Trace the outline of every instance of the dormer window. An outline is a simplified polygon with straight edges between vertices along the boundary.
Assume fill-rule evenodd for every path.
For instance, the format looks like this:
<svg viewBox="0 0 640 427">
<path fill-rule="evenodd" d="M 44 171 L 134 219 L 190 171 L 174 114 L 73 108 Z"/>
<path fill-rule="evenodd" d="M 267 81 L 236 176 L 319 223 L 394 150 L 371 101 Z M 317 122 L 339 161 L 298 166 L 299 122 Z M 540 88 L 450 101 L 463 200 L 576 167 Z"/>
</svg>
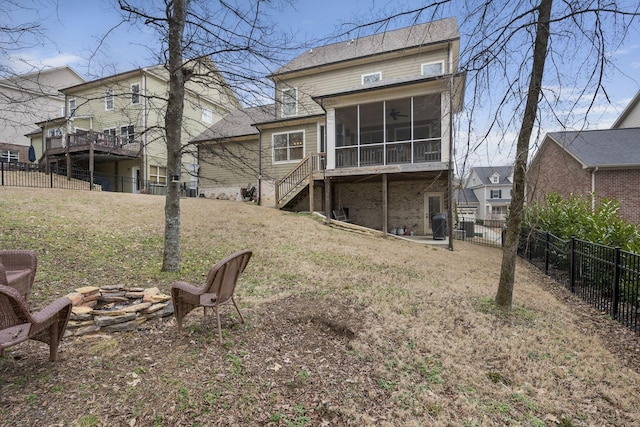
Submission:
<svg viewBox="0 0 640 427">
<path fill-rule="evenodd" d="M 204 108 L 202 108 L 201 120 L 205 123 L 211 124 L 213 121 L 213 114 L 212 110 Z"/>
<path fill-rule="evenodd" d="M 289 88 L 282 91 L 282 116 L 293 116 L 297 115 L 297 89 L 293 88 Z"/>
<path fill-rule="evenodd" d="M 425 63 L 421 65 L 421 72 L 423 76 L 429 77 L 442 75 L 444 72 L 444 61 Z"/>
<path fill-rule="evenodd" d="M 500 180 L 500 178 L 499 174 L 495 173 L 490 178 L 492 184 L 499 184 Z"/>
<path fill-rule="evenodd" d="M 363 74 L 361 77 L 361 82 L 363 85 L 380 81 L 382 80 L 382 73 L 380 72 L 377 72 L 373 73 Z"/>
</svg>

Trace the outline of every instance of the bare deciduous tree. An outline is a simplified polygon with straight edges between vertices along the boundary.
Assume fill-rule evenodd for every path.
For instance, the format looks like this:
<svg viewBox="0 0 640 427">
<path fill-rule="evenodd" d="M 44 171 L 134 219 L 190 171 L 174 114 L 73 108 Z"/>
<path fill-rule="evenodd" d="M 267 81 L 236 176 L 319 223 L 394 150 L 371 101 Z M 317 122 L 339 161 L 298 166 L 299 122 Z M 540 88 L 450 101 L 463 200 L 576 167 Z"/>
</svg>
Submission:
<svg viewBox="0 0 640 427">
<path fill-rule="evenodd" d="M 195 147 L 182 143 L 187 125 L 183 116 L 185 84 L 190 81 L 210 84 L 232 92 L 242 100 L 245 105 L 262 104 L 265 98 L 272 98 L 273 94 L 264 78 L 271 69 L 270 64 L 276 63 L 289 42 L 270 26 L 263 23 L 267 3 L 278 3 L 261 1 L 233 4 L 224 1 L 214 2 L 203 0 L 164 0 L 161 7 L 142 1 L 118 0 L 120 8 L 124 12 L 126 21 L 154 28 L 160 41 L 159 62 L 166 64 L 170 77 L 164 129 L 167 149 L 167 170 L 169 174 L 181 169 L 182 154 L 194 152 Z M 165 243 L 162 269 L 166 271 L 178 271 L 180 264 L 180 201 L 178 184 L 169 185 L 165 206 Z"/>
<path fill-rule="evenodd" d="M 551 130 L 580 127 L 589 123 L 589 114 L 598 102 L 609 101 L 606 89 L 607 75 L 617 67 L 610 56 L 627 38 L 630 27 L 637 23 L 640 7 L 639 3 L 616 0 L 566 0 L 552 5 L 552 0 L 535 0 L 510 2 L 457 0 L 431 1 L 417 8 L 404 10 L 392 5 L 385 16 L 351 27 L 348 32 L 369 28 L 384 29 L 393 21 L 402 20 L 411 22 L 448 16 L 458 16 L 462 41 L 460 71 L 467 74 L 466 105 L 458 125 L 458 146 L 462 155 L 462 165 L 457 168 L 460 175 L 465 174 L 469 155 L 480 150 L 515 150 L 514 177 L 500 280 L 495 304 L 505 308 L 511 308 L 518 238 L 524 201 L 528 155 L 533 146 L 532 139 L 539 140 L 543 131 L 542 122 Z M 496 146 L 488 148 L 489 141 Z"/>
</svg>

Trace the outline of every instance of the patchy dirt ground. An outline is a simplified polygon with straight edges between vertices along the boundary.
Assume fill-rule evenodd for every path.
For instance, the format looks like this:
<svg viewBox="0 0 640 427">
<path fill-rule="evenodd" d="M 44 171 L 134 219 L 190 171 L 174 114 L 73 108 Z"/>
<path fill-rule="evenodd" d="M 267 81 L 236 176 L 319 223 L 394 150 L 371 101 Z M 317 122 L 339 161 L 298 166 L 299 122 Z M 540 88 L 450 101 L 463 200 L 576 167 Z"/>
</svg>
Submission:
<svg viewBox="0 0 640 427">
<path fill-rule="evenodd" d="M 293 215 L 241 203 L 194 199 L 183 201 L 183 268 L 179 274 L 160 273 L 163 198 L 102 194 L 0 189 L 0 246 L 33 248 L 39 253 L 39 271 L 32 301 L 34 309 L 78 286 L 123 283 L 139 286 L 158 286 L 166 292 L 175 279 L 199 283 L 212 262 L 239 248 L 252 248 L 255 254 L 241 280 L 237 295 L 246 323 L 242 324 L 233 308 L 222 310 L 223 346 L 218 343 L 215 319 L 196 310 L 187 316 L 184 333 L 178 335 L 173 318 L 147 323 L 139 331 L 64 338 L 58 362 L 48 363 L 46 346 L 33 342 L 9 348 L 0 363 L 0 425 L 95 426 L 255 425 L 289 426 L 344 425 L 436 425 L 627 426 L 640 424 L 640 340 L 634 334 L 584 304 L 524 262 L 518 265 L 513 312 L 501 313 L 491 304 L 499 267 L 500 251 L 458 242 L 453 252 L 398 240 L 373 237 L 332 229 L 306 215 Z"/>
</svg>

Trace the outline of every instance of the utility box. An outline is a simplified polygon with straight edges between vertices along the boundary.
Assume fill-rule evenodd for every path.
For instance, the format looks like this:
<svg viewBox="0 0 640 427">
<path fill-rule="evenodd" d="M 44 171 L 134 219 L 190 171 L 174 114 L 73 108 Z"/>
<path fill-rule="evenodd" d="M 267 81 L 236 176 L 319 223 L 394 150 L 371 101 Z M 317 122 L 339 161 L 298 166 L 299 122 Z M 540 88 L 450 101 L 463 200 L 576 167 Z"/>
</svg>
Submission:
<svg viewBox="0 0 640 427">
<path fill-rule="evenodd" d="M 466 238 L 470 239 L 474 238 L 475 234 L 475 223 L 476 222 L 467 220 L 465 221 L 461 221 L 460 226 L 461 229 L 465 231 L 465 234 Z"/>
<path fill-rule="evenodd" d="M 446 213 L 438 213 L 432 216 L 432 220 L 433 240 L 445 240 L 447 233 L 447 224 Z"/>
</svg>

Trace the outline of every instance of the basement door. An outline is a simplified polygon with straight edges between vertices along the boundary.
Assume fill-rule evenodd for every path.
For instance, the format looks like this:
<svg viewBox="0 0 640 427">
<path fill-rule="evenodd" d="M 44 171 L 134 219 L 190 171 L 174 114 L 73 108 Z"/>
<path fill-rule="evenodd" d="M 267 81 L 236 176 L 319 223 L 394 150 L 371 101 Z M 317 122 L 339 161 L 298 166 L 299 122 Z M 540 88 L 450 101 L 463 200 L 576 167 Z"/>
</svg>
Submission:
<svg viewBox="0 0 640 427">
<path fill-rule="evenodd" d="M 425 235 L 431 234 L 433 233 L 432 226 L 432 216 L 438 213 L 443 212 L 443 200 L 444 196 L 443 193 L 425 193 L 424 198 L 424 225 Z"/>
<path fill-rule="evenodd" d="M 137 194 L 140 192 L 140 168 L 138 167 L 132 167 L 131 172 L 132 170 L 132 193 Z"/>
</svg>

